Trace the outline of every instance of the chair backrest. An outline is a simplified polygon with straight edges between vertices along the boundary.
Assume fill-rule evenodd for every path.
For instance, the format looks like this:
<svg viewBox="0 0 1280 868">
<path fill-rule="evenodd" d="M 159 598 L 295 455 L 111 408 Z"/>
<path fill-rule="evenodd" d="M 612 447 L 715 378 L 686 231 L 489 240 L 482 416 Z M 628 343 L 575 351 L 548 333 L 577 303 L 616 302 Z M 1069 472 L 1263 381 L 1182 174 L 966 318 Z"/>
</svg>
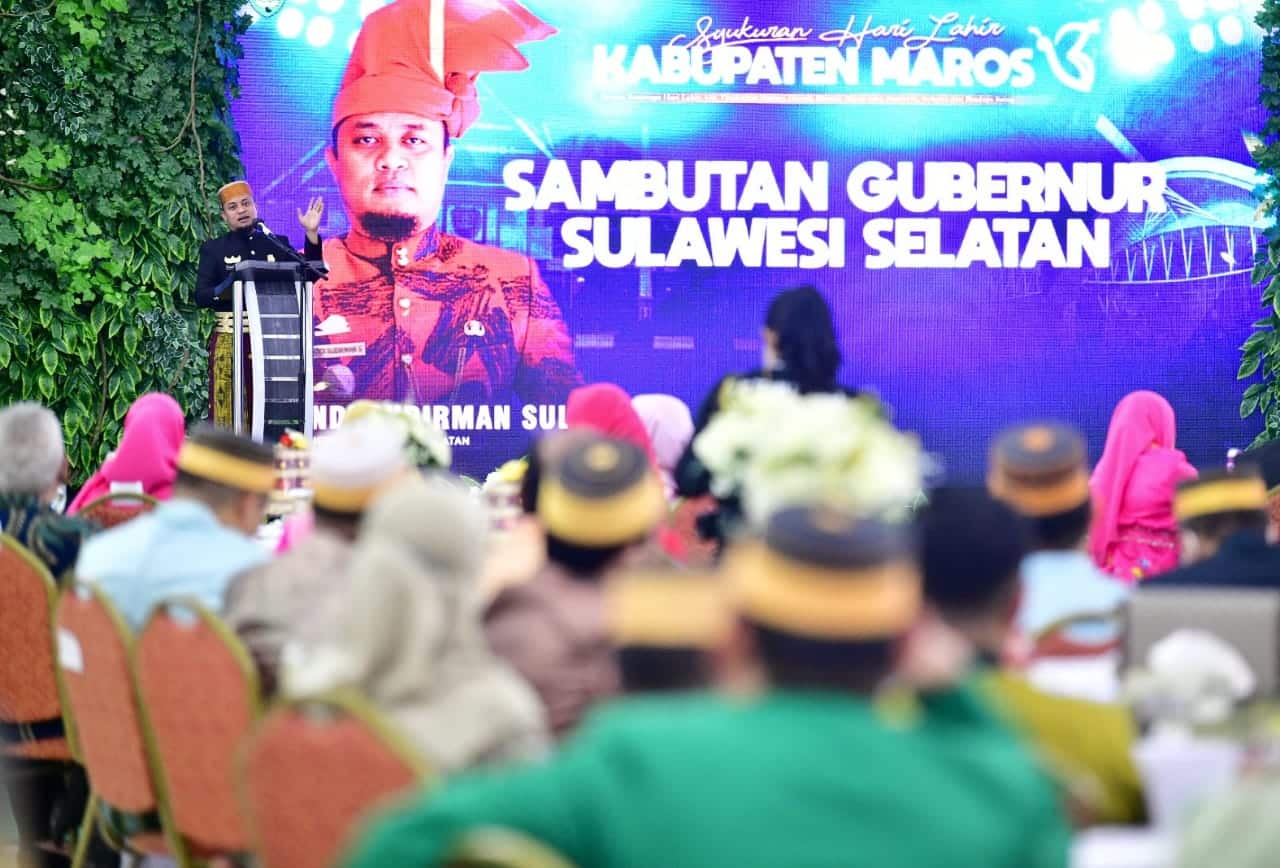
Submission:
<svg viewBox="0 0 1280 868">
<path fill-rule="evenodd" d="M 331 868 L 346 847 L 359 819 L 377 804 L 416 785 L 424 776 L 424 763 L 402 744 L 363 702 L 345 693 L 282 703 L 266 716 L 247 747 L 242 773 L 243 789 L 257 854 L 265 868 Z"/>
<path fill-rule="evenodd" d="M 158 502 L 154 497 L 143 493 L 127 492 L 115 492 L 98 497 L 82 507 L 78 513 L 79 517 L 93 521 L 105 528 L 115 527 L 154 509 Z"/>
<path fill-rule="evenodd" d="M 1123 640 L 1121 613 L 1117 610 L 1112 612 L 1081 613 L 1064 618 L 1048 626 L 1033 637 L 1031 656 L 1034 661 L 1049 658 L 1070 658 L 1095 657 L 1112 653 L 1118 650 Z"/>
<path fill-rule="evenodd" d="M 1280 590 L 1233 588 L 1157 588 L 1145 587 L 1130 597 L 1126 614 L 1127 627 L 1124 658 L 1131 665 L 1144 662 L 1152 645 L 1177 630 L 1194 629 L 1210 633 L 1235 648 L 1250 666 L 1256 676 L 1259 696 L 1276 696 L 1280 691 Z"/>
<path fill-rule="evenodd" d="M 465 832 L 451 848 L 443 863 L 444 868 L 572 868 L 571 864 L 558 853 L 540 842 L 522 833 L 501 827 L 481 827 Z"/>
<path fill-rule="evenodd" d="M 260 712 L 257 674 L 246 651 L 227 627 L 195 601 L 166 601 L 156 607 L 133 646 L 134 673 L 146 731 L 150 739 L 156 773 L 163 783 L 158 788 L 178 834 L 201 850 L 217 852 L 247 852 L 251 846 L 238 795 L 236 759 Z"/>
<path fill-rule="evenodd" d="M 56 585 L 47 568 L 17 540 L 5 534 L 0 534 L 0 723 L 31 723 L 60 717 L 62 712 L 55 667 L 56 660 L 52 620 L 56 597 Z"/>
<path fill-rule="evenodd" d="M 95 795 L 112 807 L 129 813 L 144 814 L 158 809 L 143 735 L 130 666 L 130 633 L 115 608 L 97 588 L 75 584 L 62 593 L 57 610 L 59 664 L 66 693 L 69 716 L 76 727 L 79 750 Z"/>
</svg>

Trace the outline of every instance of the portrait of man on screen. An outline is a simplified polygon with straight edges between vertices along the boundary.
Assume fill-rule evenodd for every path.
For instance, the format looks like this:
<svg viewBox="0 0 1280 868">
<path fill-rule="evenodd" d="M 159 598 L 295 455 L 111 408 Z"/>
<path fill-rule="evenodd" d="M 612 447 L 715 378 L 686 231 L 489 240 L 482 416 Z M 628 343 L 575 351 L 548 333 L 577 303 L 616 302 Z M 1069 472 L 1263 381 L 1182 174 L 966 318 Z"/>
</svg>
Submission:
<svg viewBox="0 0 1280 868">
<path fill-rule="evenodd" d="M 550 36 L 556 31 L 516 3 L 508 0 L 399 0 L 368 15 L 358 36 L 333 105 L 331 139 L 325 153 L 351 223 L 346 235 L 326 240 L 323 256 L 330 273 L 315 288 L 317 404 L 345 404 L 359 397 L 416 404 L 531 402 L 560 403 L 581 380 L 562 313 L 530 257 L 441 232 L 437 224 L 456 139 L 463 135 L 481 112 L 475 82 L 481 71 L 521 71 L 529 65 L 516 46 Z M 432 17 L 432 3 L 446 3 L 442 16 Z"/>
</svg>

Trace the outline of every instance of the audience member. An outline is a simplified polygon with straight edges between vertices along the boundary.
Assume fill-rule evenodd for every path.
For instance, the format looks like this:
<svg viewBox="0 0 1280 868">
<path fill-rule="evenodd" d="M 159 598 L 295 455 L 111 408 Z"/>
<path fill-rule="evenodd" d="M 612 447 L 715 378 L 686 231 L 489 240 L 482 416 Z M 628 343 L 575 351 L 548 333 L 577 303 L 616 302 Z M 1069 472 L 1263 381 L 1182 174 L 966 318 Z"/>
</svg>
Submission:
<svg viewBox="0 0 1280 868">
<path fill-rule="evenodd" d="M 1018 426 L 999 435 L 992 450 L 988 480 L 989 491 L 1029 521 L 1032 552 L 1022 564 L 1022 601 L 1016 623 L 1028 634 L 1037 634 L 1061 619 L 1078 614 L 1107 612 L 1116 609 L 1129 594 L 1126 585 L 1101 573 L 1083 550 L 1091 513 L 1084 440 L 1076 430 L 1062 425 L 1050 423 Z"/>
<path fill-rule="evenodd" d="M 365 514 L 350 560 L 344 619 L 335 643 L 301 647 L 286 664 L 284 690 L 296 694 L 342 685 L 355 686 L 377 705 L 422 752 L 434 770 L 446 774 L 479 765 L 540 758 L 550 746 L 544 713 L 534 690 L 488 648 L 482 624 L 479 579 L 488 520 L 478 501 L 457 481 L 442 473 L 432 478 L 410 475 L 378 497 Z"/>
<path fill-rule="evenodd" d="M 725 644 L 731 626 L 731 612 L 723 583 L 717 577 L 674 571 L 661 572 L 631 571 L 611 578 L 606 587 L 606 616 L 619 667 L 623 692 L 630 694 L 706 688 L 715 682 L 714 654 Z"/>
<path fill-rule="evenodd" d="M 680 459 L 692 438 L 694 429 L 692 416 L 687 405 L 677 397 L 667 394 L 644 394 L 633 397 L 632 404 L 647 432 L 664 485 L 668 500 L 675 496 L 674 472 Z"/>
<path fill-rule="evenodd" d="M 676 560 L 683 565 L 695 568 L 711 567 L 716 553 L 716 541 L 707 539 L 699 532 L 698 523 L 702 516 L 714 513 L 716 509 L 715 499 L 708 494 L 687 498 L 677 498 L 674 473 L 681 458 L 692 439 L 694 427 L 689 409 L 679 398 L 665 394 L 645 394 L 634 397 L 632 403 L 644 423 L 652 443 L 668 500 L 673 502 L 668 523 L 669 533 L 665 547 L 675 553 Z"/>
<path fill-rule="evenodd" d="M 1269 524 L 1265 483 L 1254 467 L 1244 465 L 1233 471 L 1205 471 L 1198 479 L 1181 485 L 1175 499 L 1175 512 L 1181 525 L 1184 566 L 1154 579 L 1151 587 L 1190 586 L 1280 588 L 1280 548 L 1273 544 L 1277 529 Z"/>
<path fill-rule="evenodd" d="M 460 833 L 479 826 L 507 826 L 544 842 L 573 864 L 601 868 L 687 868 L 841 864 L 892 865 L 1061 868 L 1067 864 L 1068 834 L 1052 788 L 1021 747 L 966 687 L 939 690 L 922 695 L 915 720 L 879 708 L 873 697 L 894 671 L 894 662 L 919 615 L 919 575 L 902 530 L 828 510 L 794 509 L 773 518 L 764 543 L 744 549 L 729 566 L 742 622 L 744 662 L 765 671 L 769 687 L 753 698 L 692 694 L 629 701 L 599 712 L 553 760 L 504 775 L 462 778 L 431 791 L 371 827 L 348 866 L 440 865 Z"/>
<path fill-rule="evenodd" d="M 1104 450 L 1089 482 L 1095 511 L 1089 536 L 1089 552 L 1096 565 L 1106 573 L 1127 582 L 1136 582 L 1177 567 L 1179 560 L 1177 525 L 1173 512 L 1173 497 L 1178 484 L 1197 475 L 1183 453 L 1175 448 L 1176 430 L 1174 410 L 1167 400 L 1155 392 L 1137 391 L 1125 396 L 1117 405 L 1112 416 Z"/>
<path fill-rule="evenodd" d="M 980 489 L 944 488 L 931 493 L 929 505 L 920 519 L 925 598 L 978 649 L 980 684 L 1056 771 L 1087 821 L 1108 824 L 1127 824 L 1142 821 L 1145 811 L 1142 787 L 1130 755 L 1136 736 L 1136 723 L 1125 708 L 1047 694 L 1002 665 L 1002 656 L 1013 631 L 1020 596 L 1019 569 L 1029 545 L 1027 529 L 1018 514 Z"/>
<path fill-rule="evenodd" d="M 89 522 L 62 514 L 52 506 L 67 478 L 67 466 L 61 426 L 55 414 L 37 403 L 22 402 L 0 409 L 0 530 L 24 545 L 44 564 L 55 579 L 62 580 L 74 565 L 82 543 L 96 528 Z"/>
<path fill-rule="evenodd" d="M 622 389 L 613 383 L 597 383 L 576 388 L 569 393 L 566 405 L 566 425 L 569 430 L 588 429 L 606 437 L 630 443 L 642 450 L 654 471 L 658 472 L 658 462 L 646 426 L 632 403 L 632 398 Z"/>
<path fill-rule="evenodd" d="M 1250 449 L 1239 455 L 1235 463 L 1257 467 L 1262 476 L 1267 489 L 1269 524 L 1280 529 L 1280 441 L 1272 441 Z"/>
<path fill-rule="evenodd" d="M 792 384 L 801 394 L 845 391 L 855 395 L 852 390 L 842 388 L 837 381 L 841 358 L 831 311 L 823 296 L 811 285 L 780 292 L 770 304 L 762 331 L 762 367 L 745 373 L 729 375 L 721 379 L 702 402 L 695 418 L 695 431 L 674 472 L 677 494 L 688 499 L 710 494 L 711 475 L 692 450 L 694 441 L 719 411 L 726 386 L 734 381 L 767 379 Z M 722 502 L 719 509 L 702 517 L 699 528 L 704 538 L 713 540 L 723 548 L 736 522 L 739 505 L 733 500 Z"/>
<path fill-rule="evenodd" d="M 575 437 L 564 455 L 551 466 L 542 468 L 537 497 L 537 513 L 546 535 L 547 563 L 533 580 L 504 589 L 492 602 L 487 617 L 489 636 L 494 648 L 521 671 L 542 697 L 555 735 L 566 735 L 590 706 L 617 693 L 619 678 L 607 630 L 601 582 L 629 550 L 644 544 L 664 515 L 665 507 L 658 480 L 641 449 L 629 443 L 593 437 Z"/>
<path fill-rule="evenodd" d="M 310 471 L 313 529 L 283 555 L 234 577 L 228 589 L 224 618 L 252 653 L 261 675 L 264 694 L 274 694 L 283 648 L 292 642 L 315 643 L 333 638 L 350 598 L 349 564 L 358 522 L 374 497 L 406 472 L 401 433 L 389 425 L 371 424 L 342 427 L 317 439 L 311 453 Z"/>
<path fill-rule="evenodd" d="M 140 397 L 132 404 L 125 417 L 120 443 L 94 475 L 89 478 L 69 507 L 68 514 L 74 514 L 86 505 L 104 496 L 119 492 L 144 494 L 163 501 L 170 499 L 177 474 L 177 457 L 184 440 L 185 422 L 181 407 L 170 395 L 159 393 L 149 393 Z"/>
<path fill-rule="evenodd" d="M 80 579 L 97 584 L 114 602 L 127 622 L 137 631 L 143 626 L 154 604 L 168 597 L 192 597 L 216 614 L 222 611 L 227 586 L 234 575 L 265 560 L 269 553 L 254 539 L 275 482 L 272 448 L 222 430 L 202 425 L 186 440 L 178 456 L 178 473 L 171 500 L 145 515 L 93 537 L 82 550 L 76 570 Z"/>
</svg>

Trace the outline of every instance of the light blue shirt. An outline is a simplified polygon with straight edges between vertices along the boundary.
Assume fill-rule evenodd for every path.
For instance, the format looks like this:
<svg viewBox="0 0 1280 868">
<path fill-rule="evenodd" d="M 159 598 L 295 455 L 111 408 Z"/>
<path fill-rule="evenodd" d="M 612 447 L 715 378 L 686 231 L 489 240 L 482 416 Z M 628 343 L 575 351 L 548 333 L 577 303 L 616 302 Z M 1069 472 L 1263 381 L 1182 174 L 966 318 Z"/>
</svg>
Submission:
<svg viewBox="0 0 1280 868">
<path fill-rule="evenodd" d="M 268 553 L 253 539 L 221 524 L 207 505 L 186 499 L 161 503 L 154 511 L 90 538 L 81 548 L 75 574 L 83 581 L 94 583 L 106 593 L 135 631 L 142 627 L 153 606 L 162 599 L 178 596 L 193 597 L 216 614 L 223 609 L 225 591 L 233 576 L 268 559 Z"/>
<path fill-rule="evenodd" d="M 1079 551 L 1044 551 L 1034 553 L 1024 558 L 1021 569 L 1023 593 L 1018 615 L 1018 625 L 1025 632 L 1033 635 L 1060 620 L 1074 615 L 1108 612 L 1117 608 L 1129 595 L 1129 586 L 1100 572 L 1086 553 Z M 1101 632 L 1087 626 L 1071 633 L 1073 638 L 1086 639 L 1088 634 Z M 1092 638 L 1107 638 L 1096 635 Z"/>
</svg>

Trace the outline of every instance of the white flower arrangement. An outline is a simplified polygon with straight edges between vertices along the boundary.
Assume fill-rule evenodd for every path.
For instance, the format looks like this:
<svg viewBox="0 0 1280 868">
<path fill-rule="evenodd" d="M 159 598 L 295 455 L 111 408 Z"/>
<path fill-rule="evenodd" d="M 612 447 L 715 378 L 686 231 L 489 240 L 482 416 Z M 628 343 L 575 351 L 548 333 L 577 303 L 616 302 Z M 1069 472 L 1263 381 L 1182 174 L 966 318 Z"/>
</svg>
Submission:
<svg viewBox="0 0 1280 868">
<path fill-rule="evenodd" d="M 1167 729 L 1187 730 L 1226 723 L 1240 703 L 1252 696 L 1256 688 L 1256 676 L 1236 649 L 1218 637 L 1200 630 L 1180 630 L 1159 641 L 1150 649 L 1145 666 L 1132 668 L 1124 675 L 1123 694 L 1141 718 Z"/>
<path fill-rule="evenodd" d="M 722 499 L 740 496 L 747 522 L 761 528 L 771 514 L 786 506 L 819 501 L 837 503 L 856 512 L 890 515 L 902 512 L 921 494 L 927 459 L 916 437 L 898 430 L 884 417 L 879 404 L 870 398 L 831 394 L 802 395 L 787 384 L 774 381 L 732 381 L 721 395 L 721 409 L 694 442 L 694 453 L 712 475 L 712 493 Z"/>
<path fill-rule="evenodd" d="M 365 420 L 374 419 L 391 425 L 402 431 L 405 439 L 405 458 L 411 464 L 419 468 L 437 467 L 447 469 L 451 466 L 451 449 L 447 436 L 432 423 L 423 418 L 418 408 L 394 403 L 360 400 L 349 405 L 342 424 L 358 424 Z"/>
</svg>

